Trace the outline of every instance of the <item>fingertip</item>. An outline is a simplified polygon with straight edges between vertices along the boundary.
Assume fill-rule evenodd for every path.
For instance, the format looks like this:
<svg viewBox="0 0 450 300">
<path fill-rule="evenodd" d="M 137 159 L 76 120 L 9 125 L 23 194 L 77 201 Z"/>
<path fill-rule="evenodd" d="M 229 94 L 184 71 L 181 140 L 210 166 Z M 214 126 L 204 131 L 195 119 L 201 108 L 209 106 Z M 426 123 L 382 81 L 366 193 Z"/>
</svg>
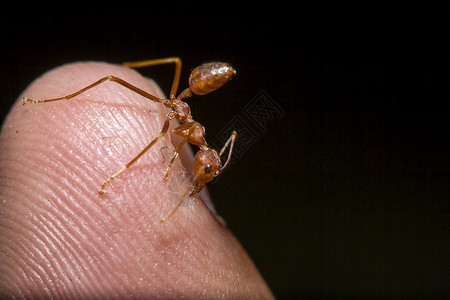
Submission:
<svg viewBox="0 0 450 300">
<path fill-rule="evenodd" d="M 12 294 L 33 296 L 33 290 L 54 299 L 62 295 L 74 298 L 89 295 L 115 295 L 124 298 L 139 295 L 154 297 L 211 297 L 219 294 L 234 298 L 238 290 L 246 297 L 271 298 L 270 291 L 248 256 L 230 232 L 217 224 L 201 203 L 188 202 L 167 220 L 161 218 L 173 210 L 182 195 L 191 172 L 182 167 L 181 162 L 187 166 L 193 162 L 188 146 L 173 166 L 166 182 L 161 179 L 167 167 L 159 150 L 166 145 L 173 147 L 167 134 L 147 153 L 105 187 L 105 180 L 126 164 L 149 144 L 151 140 L 160 133 L 167 113 L 164 107 L 116 84 L 109 82 L 81 94 L 76 98 L 48 103 L 32 103 L 42 99 L 65 96 L 91 84 L 100 78 L 113 74 L 151 93 L 160 94 L 154 85 L 129 68 L 110 64 L 89 62 L 65 65 L 49 72 L 35 81 L 25 92 L 22 99 L 27 105 L 16 105 L 7 119 L 1 136 L 0 173 L 0 191 L 7 204 L 1 207 L 0 234 L 0 264 L 8 265 L 8 271 L 0 275 L 0 287 L 6 287 Z"/>
</svg>

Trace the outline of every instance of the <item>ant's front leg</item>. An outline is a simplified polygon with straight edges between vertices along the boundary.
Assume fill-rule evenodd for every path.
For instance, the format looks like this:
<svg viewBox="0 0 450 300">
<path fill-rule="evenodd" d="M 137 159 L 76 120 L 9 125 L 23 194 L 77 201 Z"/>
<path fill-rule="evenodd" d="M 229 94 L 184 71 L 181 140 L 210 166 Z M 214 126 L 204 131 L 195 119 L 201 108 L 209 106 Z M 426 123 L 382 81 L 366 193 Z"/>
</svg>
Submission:
<svg viewBox="0 0 450 300">
<path fill-rule="evenodd" d="M 144 154 L 163 136 L 165 135 L 169 127 L 169 123 L 170 119 L 166 117 L 166 120 L 161 131 L 159 135 L 150 142 L 143 150 L 128 163 L 118 171 L 106 180 L 104 182 L 101 187 L 99 191 L 100 194 L 104 194 L 106 185 L 108 184 L 120 174 L 127 169 L 132 165 Z"/>
<path fill-rule="evenodd" d="M 172 164 L 178 156 L 180 151 L 183 146 L 187 141 L 197 146 L 207 146 L 204 137 L 204 128 L 199 122 L 194 121 L 184 124 L 183 124 L 173 130 L 173 133 L 183 138 L 182 142 L 177 146 L 175 150 L 171 160 L 165 173 L 162 180 L 166 181 L 170 172 Z"/>
</svg>

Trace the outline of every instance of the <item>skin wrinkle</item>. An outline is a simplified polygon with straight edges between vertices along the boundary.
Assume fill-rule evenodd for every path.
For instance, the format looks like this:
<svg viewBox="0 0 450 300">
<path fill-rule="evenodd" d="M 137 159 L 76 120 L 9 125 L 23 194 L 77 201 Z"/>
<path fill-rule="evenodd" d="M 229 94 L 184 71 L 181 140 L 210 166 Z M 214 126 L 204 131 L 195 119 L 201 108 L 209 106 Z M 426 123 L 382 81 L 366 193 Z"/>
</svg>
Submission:
<svg viewBox="0 0 450 300">
<path fill-rule="evenodd" d="M 22 264 L 22 270 L 27 277 L 27 278 L 31 278 L 32 285 L 31 286 L 32 288 L 40 285 L 44 287 L 44 289 L 48 290 L 48 285 L 47 287 L 48 281 L 44 279 L 46 279 L 46 273 L 40 271 L 43 269 L 36 265 L 36 261 L 33 259 L 35 256 L 34 252 L 35 252 L 33 243 L 27 243 L 28 245 L 24 244 L 23 240 L 18 240 L 20 241 L 16 241 L 19 247 L 15 248 L 18 250 L 21 250 L 24 255 L 21 256 L 30 258 L 27 261 L 23 260 L 21 266 Z M 31 247 L 34 251 L 30 250 Z"/>
<path fill-rule="evenodd" d="M 76 249 L 71 247 L 67 247 L 70 243 L 75 241 L 69 237 L 69 232 L 61 232 L 59 228 L 62 228 L 59 226 L 50 226 L 54 224 L 41 219 L 42 224 L 46 224 L 50 228 L 46 232 L 43 229 L 45 235 L 45 233 L 49 234 L 51 239 L 55 246 L 55 252 L 47 253 L 53 257 L 49 264 L 55 265 L 54 269 L 56 273 L 58 269 L 62 270 L 66 270 L 70 269 L 74 266 L 81 262 L 80 255 L 83 255 L 83 251 L 79 251 L 82 249 Z M 57 249 L 60 249 L 65 246 L 66 249 L 70 249 L 65 253 L 65 256 L 60 256 Z M 63 277 L 70 276 L 70 272 L 64 271 L 59 276 Z M 61 241 L 57 238 L 64 236 L 67 241 Z M 63 281 L 61 285 L 67 288 L 67 286 Z M 50 219 L 48 215 L 46 220 Z M 95 280 L 90 282 L 95 283 Z M 53 231 L 56 234 L 52 234 Z M 86 275 L 89 277 L 89 274 Z M 64 222 L 61 223 L 64 224 Z"/>
<path fill-rule="evenodd" d="M 95 241 L 98 237 L 103 235 L 104 234 L 102 233 L 107 231 L 103 229 L 104 225 L 97 222 L 97 224 L 92 224 L 90 225 L 88 221 L 85 227 L 87 228 L 95 228 L 96 230 L 92 235 L 91 237 L 85 239 L 88 240 Z M 111 260 L 118 260 L 121 256 L 116 254 L 125 253 L 126 253 L 130 252 L 126 250 L 121 252 L 113 251 L 112 253 L 114 258 Z M 106 243 L 103 247 L 112 249 L 114 245 L 108 243 L 109 239 L 101 239 L 101 243 Z M 110 222 L 114 220 L 115 219 L 117 219 L 112 216 L 112 214 L 106 214 L 109 216 L 107 221 Z M 110 272 L 106 272 L 111 275 L 113 272 L 111 269 Z M 106 260 L 104 265 L 108 266 L 108 263 Z M 92 248 L 91 252 L 95 252 L 94 248 L 93 250 Z M 119 219 L 114 222 L 119 222 Z M 98 248 L 101 248 L 100 244 Z M 118 242 L 120 243 L 120 239 Z M 120 260 L 124 260 L 123 258 Z"/>
<path fill-rule="evenodd" d="M 35 229 L 30 230 L 28 231 L 32 231 L 39 234 L 37 236 L 35 233 L 34 237 L 39 239 L 41 239 L 37 237 L 39 236 L 44 236 L 44 238 L 46 234 L 49 234 L 49 238 L 51 238 L 52 232 L 49 232 L 45 230 L 35 230 L 38 229 L 39 229 L 39 222 L 36 226 L 35 224 Z M 48 209 L 49 208 L 43 209 L 40 207 L 38 208 L 34 208 L 34 210 L 38 210 L 39 212 L 39 208 L 42 212 L 43 213 L 37 213 L 38 216 L 41 215 L 43 216 L 46 212 Z M 55 214 L 59 212 L 55 211 Z M 62 217 L 65 214 L 61 214 Z M 56 239 L 55 239 L 56 241 L 58 240 Z M 71 250 L 70 248 L 69 251 Z M 43 224 L 42 222 L 41 224 Z M 24 236 L 26 236 L 25 234 Z"/>
<path fill-rule="evenodd" d="M 218 223 L 200 200 L 183 205 L 167 222 L 160 224 L 159 220 L 173 209 L 176 201 L 168 188 L 178 178 L 191 175 L 183 169 L 180 157 L 174 164 L 167 182 L 161 180 L 168 163 L 163 164 L 160 148 L 167 144 L 173 150 L 169 133 L 133 165 L 108 185 L 106 194 L 99 195 L 98 190 L 102 182 L 131 159 L 160 132 L 167 111 L 161 105 L 137 95 L 112 82 L 105 83 L 71 100 L 40 104 L 16 104 L 3 126 L 0 143 L 0 250 L 0 295 L 19 295 L 48 297 L 95 298 L 110 296 L 125 298 L 133 296 L 207 298 L 247 298 L 272 299 L 270 291 L 243 249 L 229 231 Z M 103 76 L 114 74 L 151 93 L 152 86 L 136 72 L 127 68 L 99 63 L 82 63 L 64 66 L 37 79 L 24 94 L 35 99 L 63 96 L 97 80 Z"/>
</svg>

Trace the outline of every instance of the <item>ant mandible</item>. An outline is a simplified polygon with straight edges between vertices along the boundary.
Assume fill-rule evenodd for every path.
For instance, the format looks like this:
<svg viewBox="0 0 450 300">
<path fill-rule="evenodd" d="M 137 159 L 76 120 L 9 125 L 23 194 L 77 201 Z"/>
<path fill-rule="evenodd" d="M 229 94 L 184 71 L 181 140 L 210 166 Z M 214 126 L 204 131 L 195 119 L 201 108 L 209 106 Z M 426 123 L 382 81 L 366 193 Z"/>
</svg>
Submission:
<svg viewBox="0 0 450 300">
<path fill-rule="evenodd" d="M 106 76 L 74 93 L 58 98 L 39 100 L 34 100 L 26 97 L 22 99 L 23 104 L 28 103 L 43 103 L 70 99 L 106 81 L 115 82 L 129 89 L 146 98 L 162 104 L 166 107 L 173 110 L 167 115 L 161 131 L 141 152 L 122 168 L 104 181 L 99 191 L 100 194 L 104 194 L 106 186 L 120 174 L 132 165 L 144 154 L 162 137 L 167 133 L 170 119 L 176 119 L 182 124 L 173 130 L 173 133 L 183 138 L 181 142 L 176 148 L 163 177 L 164 182 L 168 179 L 170 170 L 182 147 L 187 142 L 200 147 L 194 158 L 193 167 L 194 178 L 192 190 L 188 193 L 190 197 L 201 191 L 204 185 L 219 175 L 229 164 L 237 132 L 232 133 L 220 152 L 213 148 L 209 147 L 205 139 L 205 130 L 203 126 L 194 120 L 191 114 L 189 105 L 182 100 L 190 97 L 194 94 L 199 95 L 204 95 L 216 90 L 227 82 L 236 72 L 229 64 L 220 62 L 203 63 L 192 71 L 189 78 L 189 86 L 176 97 L 181 71 L 181 59 L 176 57 L 124 63 L 126 67 L 136 68 L 171 63 L 175 63 L 175 72 L 170 93 L 170 98 L 166 99 L 155 96 L 115 76 Z M 182 197 L 181 201 L 177 204 L 170 214 L 160 221 L 162 223 L 171 217 L 180 206 L 184 199 Z M 226 162 L 222 165 L 221 156 L 229 145 L 230 148 Z"/>
</svg>

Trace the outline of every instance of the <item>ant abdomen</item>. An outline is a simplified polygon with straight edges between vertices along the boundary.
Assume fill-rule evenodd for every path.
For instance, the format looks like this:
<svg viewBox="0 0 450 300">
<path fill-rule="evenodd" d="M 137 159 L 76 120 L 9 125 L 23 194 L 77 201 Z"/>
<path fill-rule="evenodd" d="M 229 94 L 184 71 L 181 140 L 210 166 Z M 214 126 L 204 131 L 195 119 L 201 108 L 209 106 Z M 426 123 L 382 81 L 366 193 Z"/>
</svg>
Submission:
<svg viewBox="0 0 450 300">
<path fill-rule="evenodd" d="M 216 62 L 212 62 L 203 64 L 196 68 L 192 71 L 189 80 L 189 84 L 190 88 L 194 94 L 200 95 L 204 95 L 209 93 L 217 89 L 227 82 L 236 71 L 228 63 Z"/>
</svg>

